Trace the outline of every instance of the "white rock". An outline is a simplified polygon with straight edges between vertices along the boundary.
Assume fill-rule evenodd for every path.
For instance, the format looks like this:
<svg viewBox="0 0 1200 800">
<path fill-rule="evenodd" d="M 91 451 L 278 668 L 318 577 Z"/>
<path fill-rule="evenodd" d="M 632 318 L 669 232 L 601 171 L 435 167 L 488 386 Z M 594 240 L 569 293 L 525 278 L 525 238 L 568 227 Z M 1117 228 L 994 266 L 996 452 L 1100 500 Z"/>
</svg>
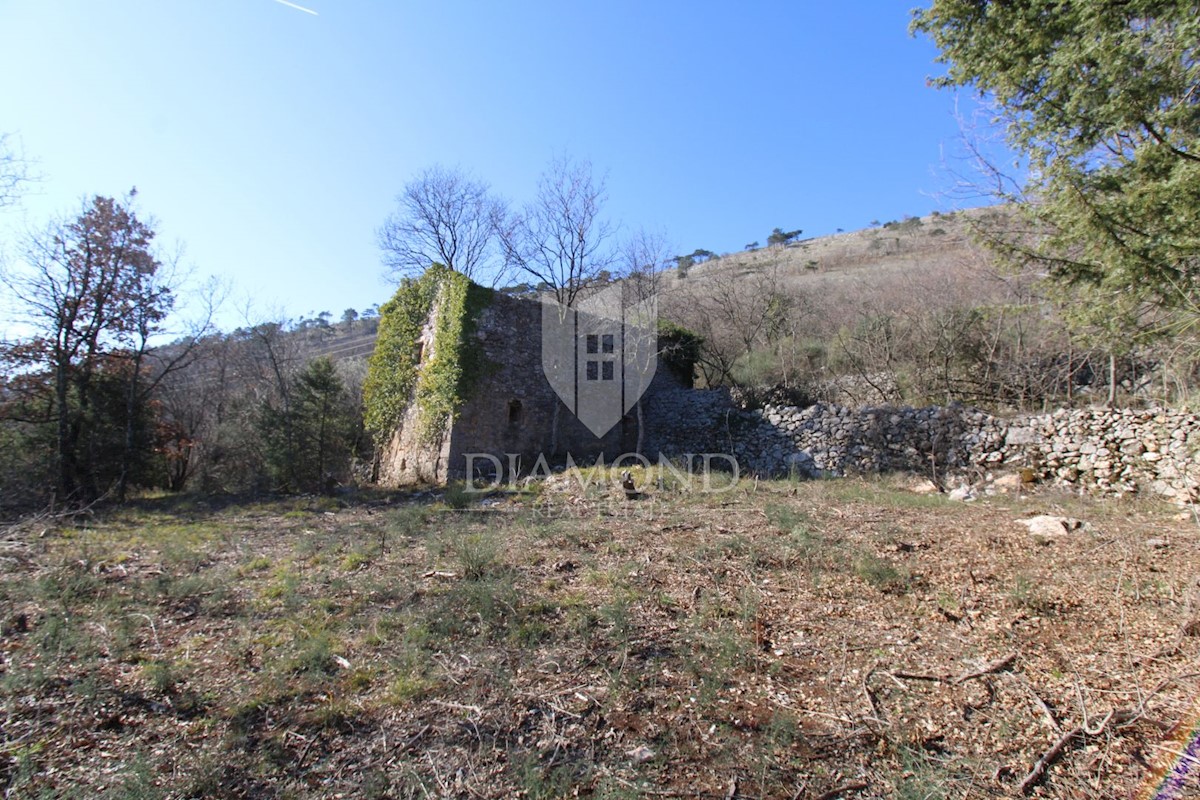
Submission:
<svg viewBox="0 0 1200 800">
<path fill-rule="evenodd" d="M 940 492 L 939 487 L 929 479 L 917 479 L 908 487 L 909 491 L 919 494 L 935 494 Z"/>
<path fill-rule="evenodd" d="M 653 759 L 656 755 L 654 751 L 645 745 L 640 745 L 626 753 L 635 763 L 641 763 Z"/>
<path fill-rule="evenodd" d="M 1054 536 L 1060 535 L 1081 529 L 1084 523 L 1078 519 L 1048 515 L 1041 515 L 1027 519 L 1016 520 L 1017 523 L 1026 526 L 1031 534 L 1037 535 Z"/>
<path fill-rule="evenodd" d="M 969 502 L 976 499 L 976 494 L 972 487 L 966 486 L 960 486 L 950 492 L 948 496 L 951 500 L 963 502 Z"/>
<path fill-rule="evenodd" d="M 998 477 L 992 482 L 992 486 L 998 491 L 1006 493 L 1012 491 L 1019 491 L 1023 484 L 1021 475 L 1017 473 L 1012 473 Z"/>
</svg>

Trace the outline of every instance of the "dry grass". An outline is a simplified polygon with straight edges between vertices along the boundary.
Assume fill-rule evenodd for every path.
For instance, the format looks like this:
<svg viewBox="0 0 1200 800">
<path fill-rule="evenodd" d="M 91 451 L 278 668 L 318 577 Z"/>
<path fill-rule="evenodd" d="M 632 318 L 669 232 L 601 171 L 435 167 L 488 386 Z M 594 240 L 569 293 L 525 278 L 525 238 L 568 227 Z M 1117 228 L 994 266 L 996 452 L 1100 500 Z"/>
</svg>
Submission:
<svg viewBox="0 0 1200 800">
<path fill-rule="evenodd" d="M 773 267 L 779 269 L 783 288 L 819 296 L 841 294 L 845 291 L 901 279 L 911 281 L 991 260 L 982 246 L 974 238 L 968 220 L 988 211 L 983 208 L 946 215 L 930 216 L 894 222 L 887 227 L 877 227 L 809 239 L 786 247 L 767 247 L 752 251 L 732 253 L 691 268 L 685 279 L 665 281 L 661 289 L 666 297 L 691 285 L 702 286 L 712 274 L 731 270 L 736 273 L 756 268 Z"/>
<path fill-rule="evenodd" d="M 12 797 L 299 797 L 834 797 L 1006 797 L 1065 729 L 1098 723 L 1113 709 L 1133 710 L 1137 718 L 1070 742 L 1033 792 L 1063 799 L 1125 796 L 1138 785 L 1165 734 L 1195 696 L 1200 662 L 1197 529 L 1154 504 L 1092 502 L 1049 493 L 960 505 L 905 493 L 888 480 L 750 484 L 716 495 L 662 492 L 628 503 L 617 490 L 561 480 L 540 490 L 455 510 L 427 496 L 335 507 L 290 502 L 185 511 L 171 503 L 103 515 L 84 528 L 15 533 L 1 556 L 0 786 Z M 1082 532 L 1038 542 L 1012 520 L 1042 512 L 1071 514 L 1090 523 Z"/>
</svg>

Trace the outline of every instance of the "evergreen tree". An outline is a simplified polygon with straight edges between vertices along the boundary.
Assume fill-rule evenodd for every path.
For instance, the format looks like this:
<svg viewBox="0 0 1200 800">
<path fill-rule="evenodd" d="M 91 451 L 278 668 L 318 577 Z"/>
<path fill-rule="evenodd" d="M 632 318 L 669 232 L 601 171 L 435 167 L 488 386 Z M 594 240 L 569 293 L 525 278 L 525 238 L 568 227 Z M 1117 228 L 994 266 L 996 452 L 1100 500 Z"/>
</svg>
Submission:
<svg viewBox="0 0 1200 800">
<path fill-rule="evenodd" d="M 1200 278 L 1200 72 L 1200 3 L 1145 0 L 1122 2 L 1045 2 L 1041 0 L 936 0 L 929 9 L 916 11 L 912 29 L 928 34 L 942 51 L 939 59 L 950 66 L 947 75 L 934 82 L 941 87 L 972 87 L 995 102 L 1010 144 L 1029 160 L 1029 178 L 1016 196 L 1033 222 L 1031 233 L 1007 242 L 1017 254 L 1038 259 L 1055 276 L 1071 283 L 1085 282 L 1104 290 L 1097 295 L 1127 301 L 1130 295 L 1162 304 L 1192 304 Z"/>
<path fill-rule="evenodd" d="M 267 446 L 267 463 L 272 479 L 279 488 L 298 491 L 323 492 L 335 481 L 345 476 L 353 450 L 357 416 L 344 385 L 331 359 L 323 357 L 314 360 L 291 381 L 286 400 L 280 407 L 270 404 L 264 405 L 260 418 L 263 436 Z"/>
</svg>

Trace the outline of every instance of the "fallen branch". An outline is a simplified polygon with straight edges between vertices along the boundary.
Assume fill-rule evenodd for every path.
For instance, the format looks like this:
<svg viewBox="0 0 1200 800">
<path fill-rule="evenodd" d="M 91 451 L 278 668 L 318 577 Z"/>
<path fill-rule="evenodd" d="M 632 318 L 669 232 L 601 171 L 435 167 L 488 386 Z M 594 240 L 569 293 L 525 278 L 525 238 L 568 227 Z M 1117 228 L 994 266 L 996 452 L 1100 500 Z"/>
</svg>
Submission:
<svg viewBox="0 0 1200 800">
<path fill-rule="evenodd" d="M 877 670 L 881 673 L 895 679 L 902 679 L 946 683 L 956 685 L 975 679 L 1000 672 L 1011 666 L 1016 660 L 1017 654 L 1013 652 L 988 664 L 980 669 L 963 673 L 955 677 L 946 674 L 914 673 L 902 671 L 888 671 Z"/>
<path fill-rule="evenodd" d="M 433 700 L 432 703 L 445 708 L 469 712 L 477 716 L 482 716 L 482 709 L 478 706 L 438 700 Z"/>
<path fill-rule="evenodd" d="M 1077 736 L 1098 736 L 1110 726 L 1119 726 L 1140 716 L 1140 712 L 1129 709 L 1113 709 L 1104 719 L 1098 727 L 1086 728 L 1082 725 L 1076 726 L 1064 733 L 1049 749 L 1045 751 L 1022 781 L 1019 788 L 1022 794 L 1028 794 L 1042 778 L 1051 764 L 1059 758 L 1066 748 Z"/>
<path fill-rule="evenodd" d="M 402 746 L 398 749 L 402 752 L 412 750 L 415 744 L 420 740 L 431 730 L 431 726 L 427 724 L 414 734 L 407 739 Z"/>
<path fill-rule="evenodd" d="M 1015 661 L 1017 657 L 1016 652 L 1013 652 L 987 665 L 979 670 L 962 674 L 950 681 L 955 684 L 960 684 L 967 681 L 1003 671 L 1012 665 Z"/>
<path fill-rule="evenodd" d="M 1022 681 L 1026 690 L 1043 714 L 1049 726 L 1053 731 L 1061 733 L 1063 729 L 1055 717 L 1051 709 L 1044 699 L 1039 695 L 1027 678 L 1022 677 Z"/>
<path fill-rule="evenodd" d="M 848 792 L 858 792 L 866 789 L 869 785 L 864 781 L 855 781 L 846 783 L 827 791 L 815 797 L 814 800 L 834 800 L 839 797 Z"/>
<path fill-rule="evenodd" d="M 941 675 L 921 673 L 912 673 L 899 671 L 887 672 L 883 673 L 894 679 L 916 680 L 930 682 L 943 682 L 947 683 L 951 682 L 951 678 L 947 675 Z"/>
<path fill-rule="evenodd" d="M 882 724 L 886 724 L 886 717 L 882 709 L 878 700 L 871 689 L 869 683 L 871 677 L 878 671 L 877 668 L 872 668 L 864 677 L 862 681 L 862 688 L 871 708 L 875 720 Z"/>
</svg>

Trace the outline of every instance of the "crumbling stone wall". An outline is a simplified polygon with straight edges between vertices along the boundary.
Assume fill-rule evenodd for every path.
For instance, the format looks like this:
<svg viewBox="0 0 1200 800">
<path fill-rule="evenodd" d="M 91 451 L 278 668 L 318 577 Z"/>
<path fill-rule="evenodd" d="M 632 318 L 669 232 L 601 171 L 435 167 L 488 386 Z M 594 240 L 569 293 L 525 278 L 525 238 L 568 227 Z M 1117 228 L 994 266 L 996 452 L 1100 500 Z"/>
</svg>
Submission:
<svg viewBox="0 0 1200 800">
<path fill-rule="evenodd" d="M 951 476 L 973 480 L 999 468 L 1029 468 L 1039 479 L 1095 493 L 1153 493 L 1181 502 L 1200 501 L 1200 415 L 1177 410 L 1075 409 L 1005 420 L 963 405 L 930 408 L 872 407 L 858 409 L 823 403 L 806 408 L 770 406 L 752 413 L 735 409 L 727 394 L 716 391 L 664 394 L 647 410 L 654 418 L 654 435 L 647 442 L 669 458 L 697 452 L 723 452 L 735 456 L 742 470 L 755 474 L 816 476 L 905 471 L 942 479 Z"/>
<path fill-rule="evenodd" d="M 542 311 L 540 302 L 498 295 L 478 320 L 476 337 L 489 366 L 477 394 L 465 402 L 453 422 L 449 459 L 451 478 L 464 478 L 468 453 L 485 453 L 499 459 L 506 476 L 510 468 L 517 474 L 528 474 L 543 455 L 548 466 L 563 462 L 569 453 L 576 463 L 592 463 L 601 453 L 610 459 L 636 447 L 636 420 L 629 414 L 601 439 L 597 439 L 557 397 L 542 368 Z M 491 461 L 477 458 L 473 466 L 486 470 Z"/>
<path fill-rule="evenodd" d="M 746 415 L 735 406 L 727 389 L 696 390 L 676 385 L 657 386 L 652 382 L 651 389 L 642 400 L 642 410 L 646 428 L 642 453 L 654 458 L 660 453 L 674 457 L 687 453 L 702 453 L 709 452 L 732 453 L 735 441 L 732 431 Z"/>
<path fill-rule="evenodd" d="M 992 455 L 1003 447 L 1005 435 L 1003 423 L 985 413 L 962 405 L 922 408 L 892 407 L 870 407 L 859 409 L 821 403 L 805 409 L 767 406 L 760 415 L 769 426 L 783 433 L 785 439 L 810 457 L 812 470 L 835 475 L 906 471 L 937 475 L 962 472 L 985 466 Z M 779 445 L 772 442 L 772 455 Z M 795 465 L 793 458 L 784 468 Z"/>
<path fill-rule="evenodd" d="M 377 480 L 383 485 L 390 486 L 406 485 L 416 483 L 437 483 L 446 481 L 449 460 L 449 437 L 440 437 L 433 441 L 426 441 L 421 434 L 420 423 L 421 410 L 414 404 L 409 405 L 380 455 Z M 419 350 L 426 353 L 431 351 L 435 320 L 432 315 L 423 328 L 416 344 Z"/>
</svg>

